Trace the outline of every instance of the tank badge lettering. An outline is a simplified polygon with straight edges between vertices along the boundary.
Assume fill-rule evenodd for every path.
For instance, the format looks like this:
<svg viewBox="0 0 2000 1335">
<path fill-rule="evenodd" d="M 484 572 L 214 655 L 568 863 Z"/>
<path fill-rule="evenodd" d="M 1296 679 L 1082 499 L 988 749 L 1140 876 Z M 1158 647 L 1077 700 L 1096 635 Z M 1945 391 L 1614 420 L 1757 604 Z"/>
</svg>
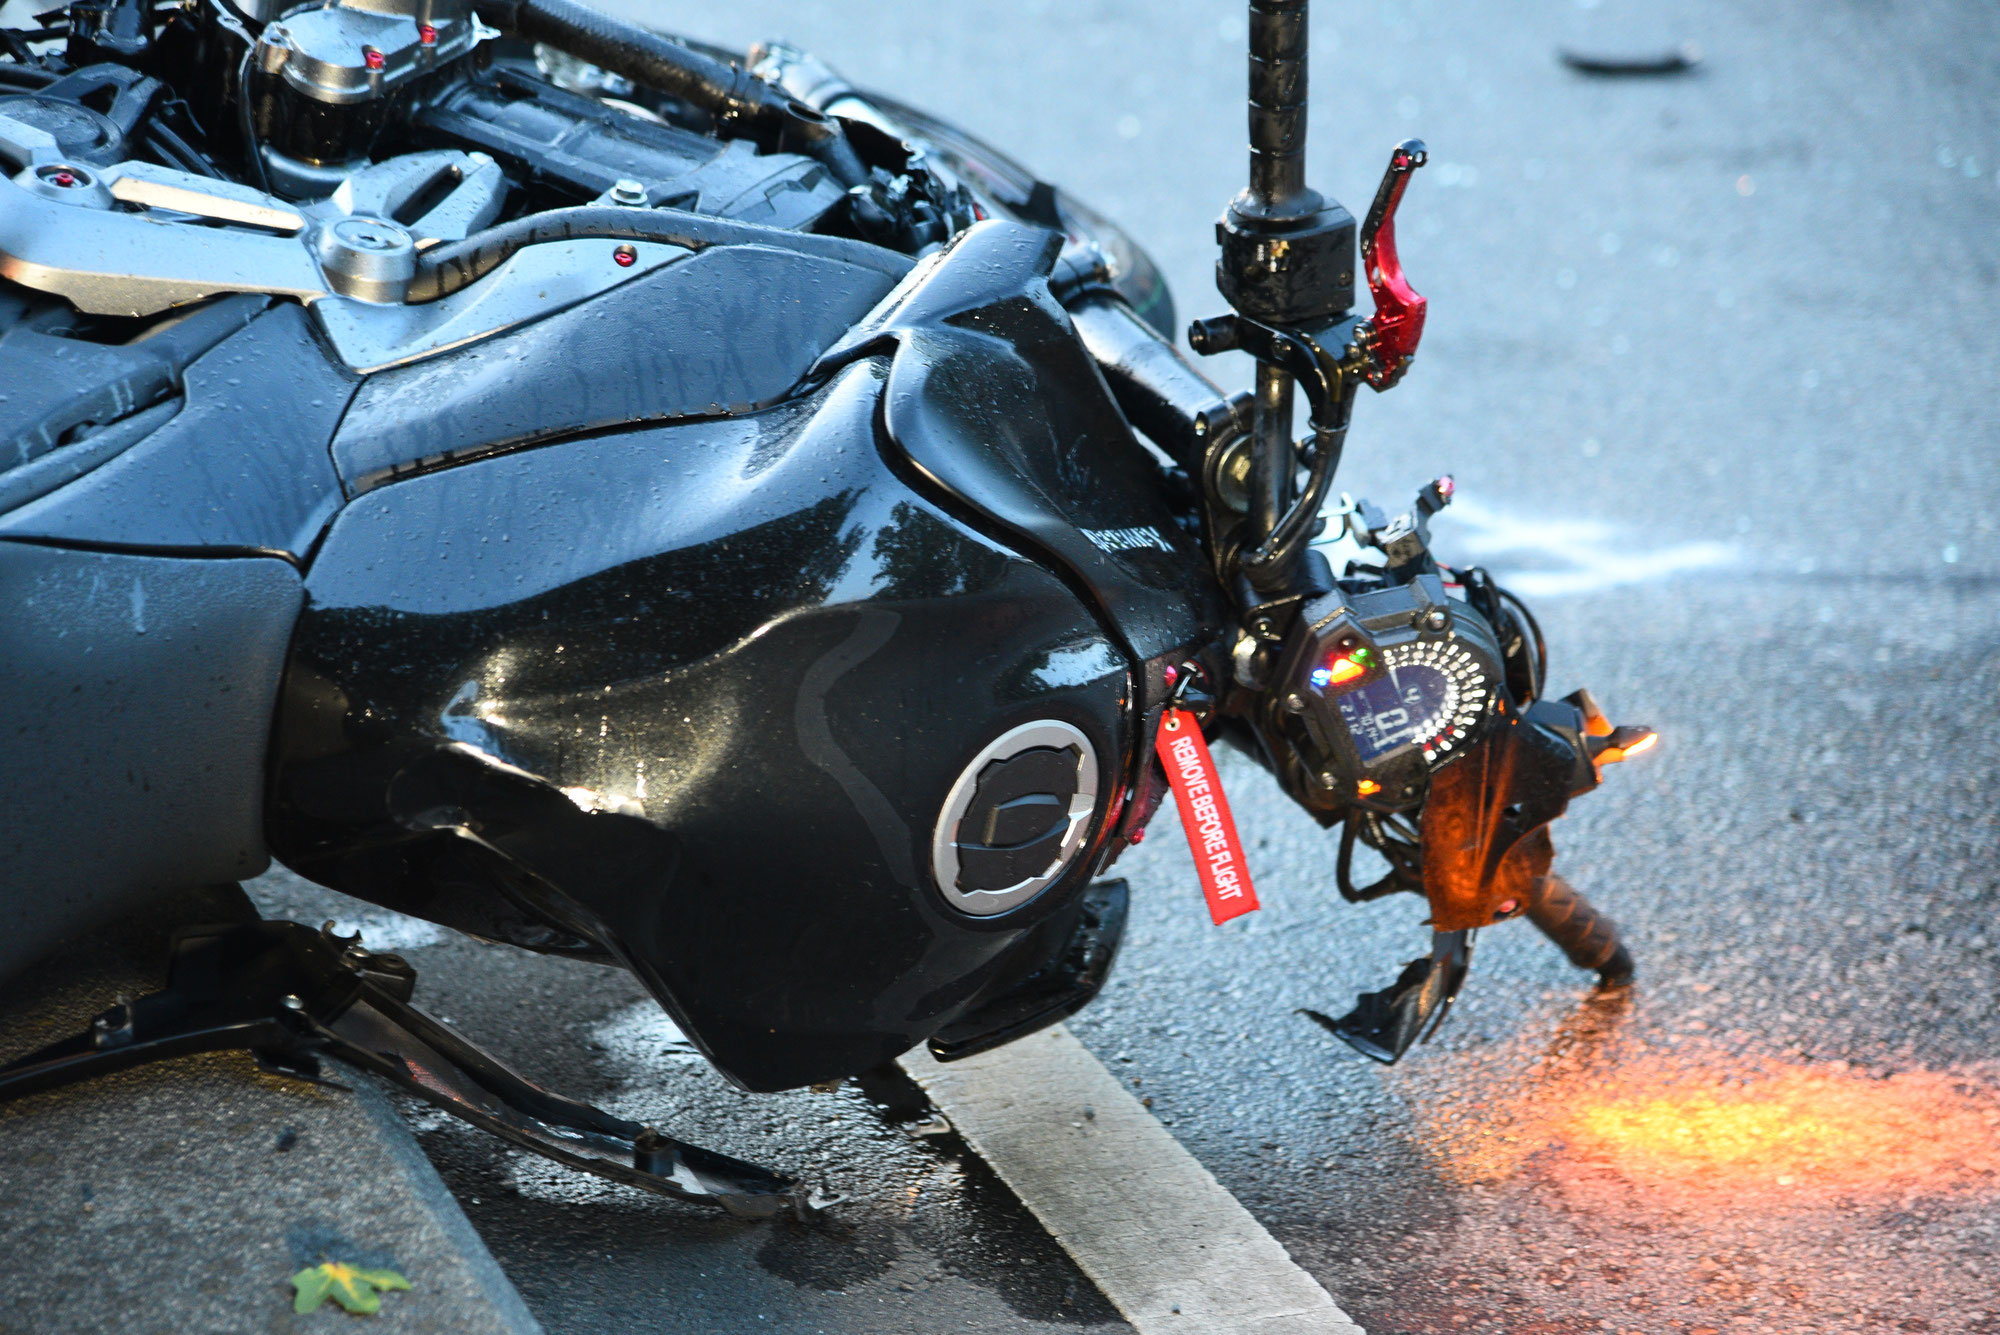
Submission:
<svg viewBox="0 0 2000 1335">
<path fill-rule="evenodd" d="M 1173 549 L 1165 537 L 1151 526 L 1082 530 L 1093 544 L 1108 554 L 1147 549 L 1171 553 Z"/>
<path fill-rule="evenodd" d="M 1166 710 L 1156 740 L 1156 751 L 1167 772 L 1213 921 L 1218 925 L 1259 908 L 1235 824 L 1209 751 L 1194 715 L 1183 709 Z"/>
</svg>

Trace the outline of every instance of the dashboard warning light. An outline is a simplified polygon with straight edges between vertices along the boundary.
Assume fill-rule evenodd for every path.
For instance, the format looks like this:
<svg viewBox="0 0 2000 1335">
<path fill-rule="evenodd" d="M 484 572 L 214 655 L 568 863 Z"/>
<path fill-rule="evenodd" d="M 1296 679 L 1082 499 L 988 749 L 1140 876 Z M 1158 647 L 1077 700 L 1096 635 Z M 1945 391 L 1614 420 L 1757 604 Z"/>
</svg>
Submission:
<svg viewBox="0 0 2000 1335">
<path fill-rule="evenodd" d="M 1313 686 L 1320 688 L 1342 685 L 1358 679 L 1366 674 L 1367 668 L 1359 660 L 1362 651 L 1357 651 L 1352 655 L 1335 658 L 1323 667 L 1314 669 L 1311 675 Z"/>
</svg>

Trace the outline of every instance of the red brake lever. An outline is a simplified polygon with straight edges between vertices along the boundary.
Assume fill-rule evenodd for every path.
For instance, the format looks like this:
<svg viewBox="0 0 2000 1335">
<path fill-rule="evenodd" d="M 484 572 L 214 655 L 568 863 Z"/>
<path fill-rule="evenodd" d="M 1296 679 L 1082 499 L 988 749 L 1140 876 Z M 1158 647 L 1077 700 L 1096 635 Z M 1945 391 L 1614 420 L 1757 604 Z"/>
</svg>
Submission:
<svg viewBox="0 0 2000 1335">
<path fill-rule="evenodd" d="M 1361 231 L 1360 248 L 1366 277 L 1377 313 L 1366 324 L 1361 340 L 1370 360 L 1364 376 L 1376 391 L 1388 389 L 1401 378 L 1420 341 L 1425 319 L 1427 300 L 1411 288 L 1404 275 L 1396 250 L 1394 223 L 1397 210 L 1412 173 L 1428 161 L 1425 143 L 1412 138 L 1396 146 Z"/>
</svg>

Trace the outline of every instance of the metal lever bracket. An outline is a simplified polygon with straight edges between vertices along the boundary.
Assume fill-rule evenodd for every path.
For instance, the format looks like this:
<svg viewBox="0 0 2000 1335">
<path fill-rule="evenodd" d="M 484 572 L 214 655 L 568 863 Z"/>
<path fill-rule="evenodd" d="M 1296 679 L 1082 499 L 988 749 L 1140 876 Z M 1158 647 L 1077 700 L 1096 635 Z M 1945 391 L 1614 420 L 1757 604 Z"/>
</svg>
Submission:
<svg viewBox="0 0 2000 1335">
<path fill-rule="evenodd" d="M 1241 557 L 1241 568 L 1254 580 L 1261 571 L 1285 567 L 1308 542 L 1341 456 L 1355 395 L 1367 367 L 1363 323 L 1350 316 L 1318 330 L 1275 325 L 1236 313 L 1195 322 L 1188 334 L 1194 351 L 1206 355 L 1239 349 L 1291 376 L 1305 392 L 1313 435 L 1311 461 L 1305 487 L 1261 543 Z"/>
</svg>

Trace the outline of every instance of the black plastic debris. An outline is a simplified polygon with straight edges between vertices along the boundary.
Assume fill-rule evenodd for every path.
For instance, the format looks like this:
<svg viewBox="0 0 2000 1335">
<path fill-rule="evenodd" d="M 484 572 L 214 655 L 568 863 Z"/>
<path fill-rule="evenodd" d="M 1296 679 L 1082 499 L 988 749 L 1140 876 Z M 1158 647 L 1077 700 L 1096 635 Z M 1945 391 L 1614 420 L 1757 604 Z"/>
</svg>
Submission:
<svg viewBox="0 0 2000 1335">
<path fill-rule="evenodd" d="M 1637 55 L 1615 55 L 1584 53 L 1566 49 L 1559 49 L 1558 57 L 1565 66 L 1584 74 L 1596 77 L 1643 77 L 1686 73 L 1698 67 L 1702 59 L 1700 48 L 1690 41 L 1665 52 Z"/>
</svg>

